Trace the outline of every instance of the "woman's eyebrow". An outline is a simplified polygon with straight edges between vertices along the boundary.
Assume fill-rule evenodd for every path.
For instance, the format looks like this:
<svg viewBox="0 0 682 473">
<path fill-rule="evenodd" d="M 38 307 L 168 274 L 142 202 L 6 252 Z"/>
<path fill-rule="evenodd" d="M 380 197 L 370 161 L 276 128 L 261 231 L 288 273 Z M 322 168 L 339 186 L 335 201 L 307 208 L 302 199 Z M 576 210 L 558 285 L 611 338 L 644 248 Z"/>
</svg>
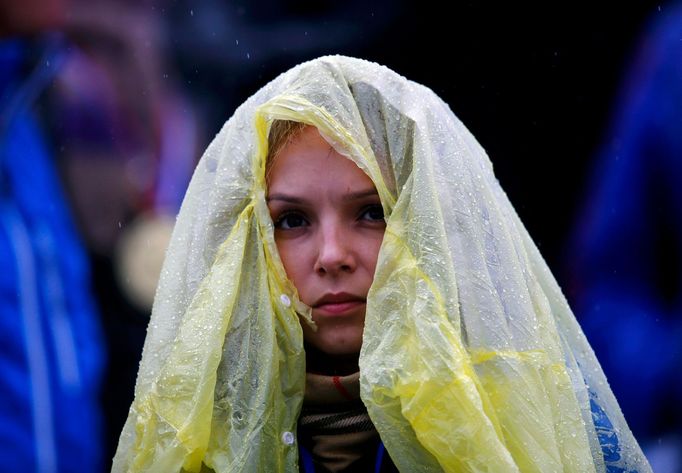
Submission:
<svg viewBox="0 0 682 473">
<path fill-rule="evenodd" d="M 368 188 L 368 189 L 351 192 L 347 194 L 344 194 L 343 199 L 344 201 L 348 201 L 359 200 L 367 197 L 374 196 L 378 196 L 378 191 L 374 188 Z"/>
<path fill-rule="evenodd" d="M 271 202 L 269 201 L 275 200 L 298 204 L 304 203 L 304 199 L 289 195 L 285 194 L 271 194 L 266 197 L 266 202 Z"/>
</svg>

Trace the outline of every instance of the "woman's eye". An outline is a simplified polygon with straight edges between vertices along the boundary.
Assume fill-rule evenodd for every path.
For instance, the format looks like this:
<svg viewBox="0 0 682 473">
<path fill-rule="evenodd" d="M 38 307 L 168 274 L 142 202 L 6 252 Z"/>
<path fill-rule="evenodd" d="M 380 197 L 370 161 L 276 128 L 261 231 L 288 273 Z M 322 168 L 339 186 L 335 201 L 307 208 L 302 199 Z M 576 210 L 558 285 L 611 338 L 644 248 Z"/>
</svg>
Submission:
<svg viewBox="0 0 682 473">
<path fill-rule="evenodd" d="M 376 221 L 384 221 L 384 216 L 383 207 L 379 204 L 374 204 L 376 205 L 371 205 L 365 208 L 361 216 L 361 218 L 365 220 Z"/>
<path fill-rule="evenodd" d="M 275 227 L 279 229 L 291 229 L 301 227 L 307 225 L 307 222 L 303 216 L 297 213 L 286 213 L 278 218 L 275 222 Z"/>
</svg>

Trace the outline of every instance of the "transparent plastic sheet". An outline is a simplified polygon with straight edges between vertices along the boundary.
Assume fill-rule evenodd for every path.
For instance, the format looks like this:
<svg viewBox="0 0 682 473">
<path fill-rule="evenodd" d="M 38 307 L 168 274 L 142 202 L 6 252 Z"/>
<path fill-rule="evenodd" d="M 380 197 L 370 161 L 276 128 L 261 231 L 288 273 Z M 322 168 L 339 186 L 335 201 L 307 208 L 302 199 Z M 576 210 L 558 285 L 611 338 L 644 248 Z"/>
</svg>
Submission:
<svg viewBox="0 0 682 473">
<path fill-rule="evenodd" d="M 593 354 L 553 278 L 497 182 L 485 152 L 444 103 L 429 90 L 379 65 L 351 58 L 327 57 L 299 65 L 268 84 L 238 109 L 202 157 L 183 204 L 162 273 L 138 377 L 135 398 L 114 459 L 113 472 L 236 471 L 297 472 L 296 422 L 302 399 L 305 365 L 299 317 L 309 320 L 309 309 L 300 302 L 278 258 L 265 198 L 264 163 L 269 125 L 275 118 L 301 121 L 317 127 L 336 150 L 354 161 L 376 184 L 387 218 L 387 228 L 368 302 L 360 364 L 362 399 L 392 459 L 401 471 L 503 472 L 560 472 L 651 471 L 623 418 Z M 603 456 L 604 438 L 616 445 Z"/>
</svg>

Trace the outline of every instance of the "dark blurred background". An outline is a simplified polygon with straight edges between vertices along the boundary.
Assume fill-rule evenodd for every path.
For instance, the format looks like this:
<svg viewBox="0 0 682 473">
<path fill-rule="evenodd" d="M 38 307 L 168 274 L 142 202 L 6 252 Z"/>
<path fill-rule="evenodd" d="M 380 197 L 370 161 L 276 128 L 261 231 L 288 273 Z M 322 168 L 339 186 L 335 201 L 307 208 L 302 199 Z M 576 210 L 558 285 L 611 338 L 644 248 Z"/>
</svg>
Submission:
<svg viewBox="0 0 682 473">
<path fill-rule="evenodd" d="M 680 196 L 676 193 L 682 149 L 674 137 L 682 134 L 679 120 L 682 50 L 682 13 L 677 2 L 622 2 L 612 5 L 575 2 L 546 2 L 537 4 L 465 2 L 446 5 L 428 2 L 373 0 L 324 1 L 113 1 L 57 0 L 53 19 L 32 30 L 2 9 L 4 39 L 20 37 L 56 43 L 63 52 L 60 68 L 35 105 L 49 141 L 64 191 L 91 265 L 92 287 L 107 352 L 102 387 L 104 468 L 108 468 L 130 402 L 156 276 L 163 247 L 195 161 L 237 106 L 277 75 L 302 61 L 326 54 L 345 54 L 378 62 L 434 90 L 473 133 L 491 157 L 498 178 L 569 298 L 594 347 L 634 432 L 658 472 L 681 472 L 682 395 L 680 285 Z M 620 170 L 620 162 L 639 163 Z M 642 291 L 641 297 L 619 299 Z"/>
</svg>

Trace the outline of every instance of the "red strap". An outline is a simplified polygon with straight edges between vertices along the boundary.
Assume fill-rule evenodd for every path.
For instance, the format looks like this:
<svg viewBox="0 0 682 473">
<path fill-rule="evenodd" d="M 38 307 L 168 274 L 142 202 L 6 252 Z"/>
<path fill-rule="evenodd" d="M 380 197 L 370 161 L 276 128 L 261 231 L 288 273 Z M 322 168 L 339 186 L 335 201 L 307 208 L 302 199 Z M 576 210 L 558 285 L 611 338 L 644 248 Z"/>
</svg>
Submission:
<svg viewBox="0 0 682 473">
<path fill-rule="evenodd" d="M 332 378 L 334 385 L 339 392 L 340 392 L 342 396 L 349 400 L 353 400 L 353 398 L 350 394 L 341 383 L 340 381 L 340 377 L 338 376 L 333 376 Z"/>
</svg>

